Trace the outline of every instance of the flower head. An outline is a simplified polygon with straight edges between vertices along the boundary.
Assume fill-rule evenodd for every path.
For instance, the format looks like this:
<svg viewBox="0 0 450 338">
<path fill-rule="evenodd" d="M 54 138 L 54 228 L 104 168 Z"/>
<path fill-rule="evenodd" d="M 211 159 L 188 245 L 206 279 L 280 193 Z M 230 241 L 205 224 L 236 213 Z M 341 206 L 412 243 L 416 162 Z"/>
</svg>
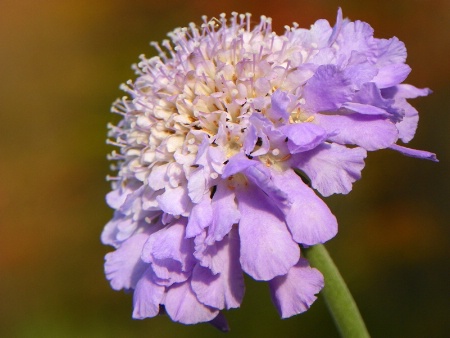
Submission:
<svg viewBox="0 0 450 338">
<path fill-rule="evenodd" d="M 397 140 L 411 141 L 417 127 L 418 113 L 406 100 L 430 93 L 403 83 L 411 69 L 405 64 L 406 54 L 405 45 L 395 37 L 387 40 L 374 38 L 372 28 L 365 22 L 344 20 L 339 9 L 336 25 L 332 28 L 326 20 L 319 20 L 309 29 L 300 29 L 296 23 L 281 36 L 271 31 L 271 19 L 263 16 L 257 26 L 251 28 L 250 15 L 233 13 L 229 22 L 225 16 L 209 21 L 205 17 L 202 25 L 175 29 L 161 45 L 153 43 L 160 55 L 149 59 L 143 56 L 136 68 L 138 79 L 123 86 L 129 97 L 116 101 L 112 110 L 124 116 L 117 126 L 110 126 L 111 143 L 120 148 L 109 157 L 116 162 L 117 176 L 112 178 L 113 190 L 107 196 L 107 202 L 115 211 L 114 217 L 106 226 L 102 235 L 102 242 L 117 248 L 106 256 L 105 271 L 113 289 L 134 289 L 134 318 L 154 317 L 163 307 L 172 320 L 186 324 L 213 321 L 226 328 L 220 310 L 239 307 L 244 295 L 243 272 L 255 279 L 269 283 L 274 304 L 282 317 L 289 317 L 307 310 L 323 286 L 323 276 L 301 256 L 299 244 L 309 246 L 327 241 L 337 234 L 337 221 L 324 202 L 315 194 L 314 189 L 324 196 L 349 192 L 360 177 L 367 151 L 389 148 L 411 156 L 436 160 L 433 154 L 396 145 Z"/>
</svg>

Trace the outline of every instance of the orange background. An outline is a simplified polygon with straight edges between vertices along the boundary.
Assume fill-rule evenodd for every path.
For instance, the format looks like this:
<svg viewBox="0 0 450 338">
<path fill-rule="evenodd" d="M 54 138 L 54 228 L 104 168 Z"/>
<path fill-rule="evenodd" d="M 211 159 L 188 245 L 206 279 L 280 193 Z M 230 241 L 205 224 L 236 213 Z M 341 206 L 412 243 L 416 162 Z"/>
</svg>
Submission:
<svg viewBox="0 0 450 338">
<path fill-rule="evenodd" d="M 307 28 L 317 19 L 326 17 L 333 25 L 338 5 L 343 7 L 344 16 L 369 22 L 374 27 L 376 37 L 388 38 L 395 35 L 405 42 L 409 52 L 408 63 L 413 70 L 407 82 L 434 90 L 431 96 L 411 101 L 421 114 L 418 133 L 410 146 L 436 152 L 441 160 L 439 164 L 405 157 L 387 150 L 369 154 L 363 176 L 349 196 L 335 196 L 326 200 L 340 221 L 339 235 L 327 245 L 355 297 L 373 337 L 444 337 L 450 330 L 448 316 L 449 284 L 449 197 L 450 55 L 450 2 L 445 0 L 335 1 L 331 0 L 223 1 L 204 0 L 124 1 L 0 0 L 0 7 L 0 304 L 0 337 L 223 337 L 209 325 L 185 326 L 172 323 L 166 316 L 137 322 L 131 319 L 131 295 L 111 290 L 103 275 L 103 255 L 111 249 L 100 245 L 99 235 L 112 213 L 103 200 L 110 187 L 104 178 L 108 172 L 107 153 L 113 149 L 105 144 L 107 122 L 116 119 L 108 112 L 112 101 L 123 94 L 118 89 L 119 84 L 134 76 L 130 68 L 142 52 L 149 56 L 155 54 L 148 41 L 161 41 L 172 28 L 200 21 L 200 15 L 217 16 L 222 12 L 252 12 L 255 22 L 262 13 L 272 17 L 276 31 L 282 34 L 284 25 L 295 21 Z M 281 321 L 270 302 L 267 285 L 248 280 L 246 296 L 241 309 L 227 312 L 231 327 L 230 337 L 337 337 L 336 332 L 321 297 L 306 314 Z"/>
</svg>

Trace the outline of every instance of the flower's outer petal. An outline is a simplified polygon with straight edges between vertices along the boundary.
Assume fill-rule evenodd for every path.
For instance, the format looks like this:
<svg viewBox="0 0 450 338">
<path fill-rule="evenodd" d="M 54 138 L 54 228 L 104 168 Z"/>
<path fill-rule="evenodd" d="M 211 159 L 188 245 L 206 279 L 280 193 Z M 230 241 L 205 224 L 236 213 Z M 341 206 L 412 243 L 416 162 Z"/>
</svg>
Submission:
<svg viewBox="0 0 450 338">
<path fill-rule="evenodd" d="M 325 242 L 332 238 L 336 235 L 338 228 L 336 217 L 332 214 L 327 205 L 297 176 L 291 168 L 280 174 L 273 174 L 273 180 L 275 185 L 280 186 L 287 195 L 292 203 L 286 214 L 286 222 L 294 240 L 298 243 L 309 245 L 313 245 Z"/>
<path fill-rule="evenodd" d="M 198 264 L 193 268 L 191 285 L 193 290 L 197 296 L 198 300 L 204 304 L 219 309 L 240 307 L 244 294 L 244 279 L 241 267 L 239 261 L 239 238 L 236 230 L 227 236 L 219 243 L 212 244 L 217 247 L 215 260 L 221 260 L 220 272 L 215 274 L 209 269 Z"/>
<path fill-rule="evenodd" d="M 343 19 L 342 9 L 339 6 L 336 19 L 336 23 L 333 28 L 332 31 L 332 33 L 327 43 L 328 46 L 331 46 L 335 41 L 342 27 Z"/>
<path fill-rule="evenodd" d="M 397 37 L 394 37 L 390 39 L 377 39 L 378 50 L 377 57 L 377 65 L 382 66 L 390 64 L 397 64 L 406 62 L 407 52 L 404 43 L 400 41 Z"/>
<path fill-rule="evenodd" d="M 381 108 L 370 105 L 352 102 L 348 102 L 344 104 L 343 103 L 342 107 L 353 111 L 361 114 L 368 115 L 391 116 L 390 115 L 392 114 L 390 114 L 385 110 Z"/>
<path fill-rule="evenodd" d="M 305 85 L 303 94 L 306 101 L 305 105 L 307 110 L 314 112 L 329 111 L 336 110 L 345 102 L 350 101 L 351 95 L 351 91 L 350 82 L 344 76 L 342 72 L 339 72 L 335 65 L 321 65 L 317 70 L 313 77 Z"/>
<path fill-rule="evenodd" d="M 399 138 L 405 143 L 409 142 L 414 136 L 417 129 L 419 118 L 418 111 L 412 106 L 404 99 L 399 99 L 395 101 L 394 107 L 404 112 L 404 116 L 402 120 L 395 124 L 399 132 Z"/>
<path fill-rule="evenodd" d="M 191 174 L 188 181 L 187 186 L 188 190 L 188 194 L 193 203 L 199 203 L 203 197 L 203 196 L 207 190 L 207 180 L 206 176 L 207 176 L 205 168 L 199 168 Z"/>
<path fill-rule="evenodd" d="M 150 266 L 142 277 L 138 282 L 134 291 L 133 298 L 133 319 L 141 319 L 153 317 L 159 314 L 160 305 L 162 301 L 165 291 L 165 287 L 157 284 L 153 281 L 153 272 Z"/>
<path fill-rule="evenodd" d="M 433 92 L 428 88 L 417 88 L 411 85 L 407 84 L 399 84 L 399 85 L 387 88 L 381 90 L 382 96 L 386 98 L 403 98 L 408 99 L 415 98 L 421 96 L 427 96 Z"/>
<path fill-rule="evenodd" d="M 131 216 L 127 216 L 118 211 L 114 212 L 114 218 L 107 223 L 104 228 L 101 235 L 101 240 L 103 244 L 114 246 L 115 248 L 119 247 L 121 243 L 132 235 L 136 229 L 137 226 L 136 221 L 133 220 Z"/>
<path fill-rule="evenodd" d="M 404 81 L 407 77 L 411 71 L 411 69 L 408 65 L 404 64 L 391 64 L 381 68 L 376 76 L 371 80 L 376 84 L 378 88 L 386 88 L 394 86 Z"/>
<path fill-rule="evenodd" d="M 373 37 L 374 29 L 367 23 L 358 20 L 354 22 L 345 21 L 342 26 L 341 31 L 336 41 L 339 46 L 339 50 L 340 54 L 347 56 L 347 60 L 350 57 L 353 51 L 357 51 L 364 54 L 369 58 L 374 58 L 377 45 L 376 47 L 376 42 Z"/>
<path fill-rule="evenodd" d="M 183 283 L 173 285 L 166 290 L 166 296 L 164 300 L 165 310 L 172 320 L 178 322 L 185 324 L 194 324 L 202 322 L 207 322 L 212 320 L 217 316 L 219 312 L 218 310 L 207 306 L 201 303 L 197 298 L 190 285 L 190 280 Z"/>
<path fill-rule="evenodd" d="M 299 123 L 295 124 L 291 124 L 278 128 L 288 139 L 288 148 L 291 154 L 293 154 L 313 149 L 323 142 L 327 138 L 327 134 L 325 130 L 318 125 L 310 123 Z"/>
<path fill-rule="evenodd" d="M 131 192 L 127 191 L 126 193 L 122 192 L 119 188 L 110 192 L 106 195 L 106 201 L 109 206 L 114 209 L 119 209 L 124 203 L 127 197 Z"/>
<path fill-rule="evenodd" d="M 364 159 L 367 155 L 366 151 L 360 147 L 350 148 L 337 144 L 332 143 L 330 144 L 324 144 L 308 152 L 303 153 L 293 159 L 293 164 L 296 160 L 297 167 L 307 174 L 311 181 L 313 188 L 318 190 L 324 196 L 329 196 L 336 193 L 346 194 L 352 190 L 352 183 L 361 178 L 361 171 L 364 166 Z"/>
<path fill-rule="evenodd" d="M 311 268 L 306 260 L 301 258 L 297 264 L 292 267 L 286 275 L 276 277 L 269 282 L 272 300 L 282 318 L 287 318 L 305 311 L 309 309 L 309 308 L 316 299 L 315 295 L 324 287 L 324 280 L 322 275 L 316 268 Z"/>
<path fill-rule="evenodd" d="M 265 166 L 261 163 L 258 163 L 258 165 L 252 167 L 246 168 L 245 173 L 247 178 L 254 183 L 267 195 L 275 202 L 278 207 L 282 210 L 290 205 L 289 196 L 284 192 L 282 188 L 274 183 L 272 179 L 272 171 Z"/>
<path fill-rule="evenodd" d="M 288 113 L 287 108 L 291 101 L 289 97 L 286 92 L 280 90 L 276 90 L 271 96 L 271 107 L 268 114 L 271 119 L 275 121 L 283 120 L 288 121 L 290 113 Z"/>
<path fill-rule="evenodd" d="M 371 116 L 357 113 L 343 116 L 316 114 L 315 119 L 316 123 L 326 129 L 329 135 L 328 140 L 342 144 L 352 144 L 360 146 L 370 151 L 386 148 L 396 142 L 398 135 L 398 131 L 395 124 L 378 116 Z"/>
<path fill-rule="evenodd" d="M 426 151 L 418 150 L 405 147 L 395 144 L 389 147 L 391 149 L 399 152 L 406 156 L 413 157 L 421 159 L 425 159 L 430 160 L 435 162 L 439 162 L 439 161 L 436 156 L 436 154 Z"/>
<path fill-rule="evenodd" d="M 215 193 L 212 200 L 212 223 L 209 228 L 207 242 L 220 241 L 231 229 L 233 225 L 239 223 L 240 215 L 235 199 L 235 195 L 233 191 L 227 187 L 225 183 L 218 183 Z"/>
<path fill-rule="evenodd" d="M 166 185 L 168 181 L 167 176 L 167 171 L 169 164 L 167 163 L 162 165 L 156 166 L 153 167 L 148 178 L 148 183 L 151 188 L 155 190 L 163 189 Z"/>
<path fill-rule="evenodd" d="M 140 233 L 134 235 L 124 242 L 122 244 L 118 249 L 113 252 L 108 253 L 105 257 L 105 271 L 106 277 L 110 282 L 111 286 L 114 290 L 127 289 L 131 289 L 135 287 L 148 265 L 140 259 L 142 249 L 149 236 L 147 233 Z"/>
<path fill-rule="evenodd" d="M 258 161 L 254 160 L 250 160 L 241 152 L 229 158 L 229 161 L 224 168 L 223 175 L 222 173 L 222 178 L 227 178 L 233 175 L 243 171 L 247 168 L 251 166 L 253 166 L 259 163 Z"/>
<path fill-rule="evenodd" d="M 191 204 L 190 199 L 187 192 L 187 188 L 184 186 L 179 186 L 175 188 L 169 187 L 171 186 L 166 186 L 164 193 L 156 198 L 162 211 L 172 215 L 184 215 L 188 211 Z"/>
<path fill-rule="evenodd" d="M 286 274 L 293 265 L 298 261 L 300 254 L 299 247 L 293 240 L 284 222 L 284 217 L 278 209 L 272 205 L 265 194 L 258 188 L 250 184 L 248 186 L 236 190 L 236 194 L 241 215 L 241 219 L 239 225 L 239 232 L 241 244 L 241 249 L 240 260 L 242 269 L 256 280 L 270 280 L 276 276 Z"/>
<path fill-rule="evenodd" d="M 205 194 L 200 202 L 192 208 L 186 228 L 186 237 L 189 238 L 194 237 L 201 233 L 203 229 L 211 225 L 213 218 L 213 209 L 211 203 L 211 199 L 209 195 Z"/>
<path fill-rule="evenodd" d="M 170 259 L 174 260 L 180 263 L 184 271 L 188 271 L 193 267 L 194 263 L 191 253 L 193 252 L 193 240 L 191 239 L 185 238 L 185 233 L 186 221 L 183 217 L 182 219 L 177 220 L 172 224 L 151 235 L 145 244 L 142 251 L 142 259 L 146 262 L 153 263 L 155 259 L 159 260 Z"/>
<path fill-rule="evenodd" d="M 414 136 L 417 128 L 419 117 L 417 110 L 408 103 L 405 99 L 414 98 L 421 96 L 426 96 L 432 92 L 427 88 L 420 89 L 407 84 L 401 84 L 396 86 L 384 89 L 381 93 L 383 97 L 395 99 L 394 108 L 404 112 L 404 116 L 402 120 L 396 124 L 396 126 L 399 132 L 399 138 L 406 143 L 410 141 Z"/>
<path fill-rule="evenodd" d="M 194 249 L 194 241 L 190 238 L 185 238 L 185 231 L 186 223 L 185 219 L 179 219 L 172 224 L 164 228 L 155 234 L 151 235 L 143 247 L 141 257 L 144 262 L 152 263 L 152 267 L 157 277 L 161 279 L 160 284 L 169 285 L 185 281 L 190 275 L 192 269 L 195 264 L 195 259 L 193 255 Z"/>
</svg>

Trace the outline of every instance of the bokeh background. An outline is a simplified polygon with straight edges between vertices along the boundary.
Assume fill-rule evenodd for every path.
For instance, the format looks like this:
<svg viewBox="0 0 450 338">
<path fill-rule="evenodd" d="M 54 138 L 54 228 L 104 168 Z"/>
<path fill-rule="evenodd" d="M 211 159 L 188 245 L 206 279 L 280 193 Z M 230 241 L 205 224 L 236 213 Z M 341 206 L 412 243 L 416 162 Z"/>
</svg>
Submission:
<svg viewBox="0 0 450 338">
<path fill-rule="evenodd" d="M 450 331 L 449 227 L 450 81 L 450 0 L 309 1 L 293 0 L 261 1 L 145 0 L 0 0 L 0 337 L 220 337 L 224 336 L 207 324 L 188 326 L 172 323 L 166 316 L 137 322 L 131 319 L 131 295 L 111 290 L 103 275 L 103 255 L 111 249 L 101 245 L 99 238 L 102 228 L 113 214 L 103 200 L 110 187 L 104 178 L 108 173 L 107 153 L 113 149 L 105 144 L 106 124 L 115 118 L 109 112 L 111 102 L 121 94 L 119 84 L 134 77 L 130 65 L 138 60 L 138 54 L 155 55 L 148 42 L 162 40 L 167 32 L 192 21 L 200 22 L 201 15 L 217 16 L 222 12 L 252 12 L 256 22 L 262 13 L 273 18 L 276 31 L 282 34 L 284 25 L 295 21 L 308 28 L 316 19 L 325 18 L 334 23 L 338 6 L 343 6 L 344 16 L 369 22 L 374 27 L 376 37 L 388 38 L 395 35 L 405 42 L 409 52 L 408 63 L 413 70 L 407 82 L 434 90 L 431 96 L 412 101 L 422 116 L 418 131 L 410 146 L 437 152 L 440 164 L 408 158 L 388 150 L 370 153 L 362 180 L 355 184 L 351 194 L 326 199 L 340 222 L 340 234 L 327 245 L 356 299 L 373 337 L 447 337 Z M 270 301 L 267 285 L 247 280 L 247 291 L 242 307 L 227 314 L 232 329 L 228 337 L 337 337 L 336 333 L 321 296 L 307 313 L 285 320 L 280 320 Z"/>
</svg>

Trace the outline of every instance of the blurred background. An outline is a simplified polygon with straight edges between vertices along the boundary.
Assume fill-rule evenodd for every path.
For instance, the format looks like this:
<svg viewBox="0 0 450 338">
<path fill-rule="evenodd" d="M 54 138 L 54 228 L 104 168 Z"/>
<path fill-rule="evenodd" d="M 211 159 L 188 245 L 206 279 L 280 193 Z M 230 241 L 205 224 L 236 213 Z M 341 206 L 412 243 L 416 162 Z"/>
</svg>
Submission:
<svg viewBox="0 0 450 338">
<path fill-rule="evenodd" d="M 370 153 L 362 180 L 355 184 L 351 194 L 326 199 L 340 223 L 340 233 L 327 246 L 352 291 L 373 337 L 447 337 L 450 331 L 449 305 L 450 207 L 449 203 L 450 117 L 450 2 L 446 0 L 311 1 L 291 0 L 264 1 L 152 0 L 76 0 L 0 0 L 0 155 L 0 337 L 224 337 L 209 325 L 185 326 L 173 323 L 166 317 L 137 321 L 131 319 L 132 295 L 113 291 L 103 276 L 103 256 L 112 249 L 101 245 L 99 238 L 103 225 L 112 217 L 112 210 L 105 205 L 104 196 L 110 189 L 105 177 L 109 172 L 106 154 L 113 149 L 105 144 L 107 122 L 118 119 L 108 112 L 112 101 L 123 94 L 118 89 L 119 84 L 135 77 L 129 65 L 138 61 L 138 54 L 156 55 L 149 42 L 162 40 L 173 28 L 200 21 L 203 14 L 218 17 L 221 12 L 251 12 L 256 22 L 261 14 L 272 16 L 276 32 L 283 33 L 283 26 L 294 21 L 306 28 L 322 17 L 334 24 L 337 7 L 342 6 L 344 16 L 369 22 L 379 38 L 399 37 L 408 47 L 408 64 L 414 69 L 406 82 L 435 91 L 431 96 L 411 101 L 421 114 L 419 129 L 410 147 L 436 152 L 440 160 L 438 164 L 405 157 L 388 150 Z M 227 337 L 336 337 L 337 334 L 321 297 L 307 313 L 285 320 L 280 320 L 270 301 L 267 284 L 247 280 L 247 292 L 241 308 L 227 313 L 232 330 Z"/>
</svg>

